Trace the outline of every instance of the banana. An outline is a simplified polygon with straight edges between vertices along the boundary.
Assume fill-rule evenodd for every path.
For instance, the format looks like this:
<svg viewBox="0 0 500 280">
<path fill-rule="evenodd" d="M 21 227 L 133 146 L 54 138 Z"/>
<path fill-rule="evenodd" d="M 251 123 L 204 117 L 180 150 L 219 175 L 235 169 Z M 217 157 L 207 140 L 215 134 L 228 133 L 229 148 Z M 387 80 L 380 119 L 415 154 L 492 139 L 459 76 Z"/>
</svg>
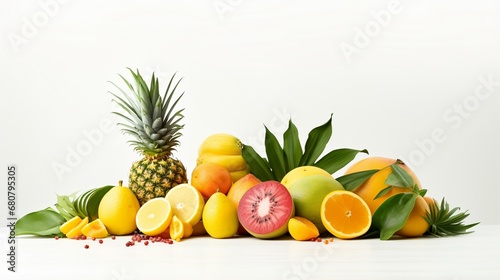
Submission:
<svg viewBox="0 0 500 280">
<path fill-rule="evenodd" d="M 198 157 L 197 161 L 197 165 L 208 162 L 215 163 L 220 165 L 224 167 L 230 172 L 243 170 L 248 168 L 247 163 L 241 155 L 230 155 L 210 154 L 203 154 Z"/>
<path fill-rule="evenodd" d="M 242 151 L 242 144 L 240 140 L 234 136 L 229 134 L 221 133 L 211 135 L 205 139 L 202 143 L 199 148 L 198 155 L 208 154 L 231 155 L 241 155 Z"/>
<path fill-rule="evenodd" d="M 245 169 L 237 171 L 234 171 L 230 172 L 230 175 L 233 181 L 233 183 L 237 181 L 239 179 L 243 177 L 249 173 L 249 169 L 247 168 L 245 168 Z"/>
</svg>

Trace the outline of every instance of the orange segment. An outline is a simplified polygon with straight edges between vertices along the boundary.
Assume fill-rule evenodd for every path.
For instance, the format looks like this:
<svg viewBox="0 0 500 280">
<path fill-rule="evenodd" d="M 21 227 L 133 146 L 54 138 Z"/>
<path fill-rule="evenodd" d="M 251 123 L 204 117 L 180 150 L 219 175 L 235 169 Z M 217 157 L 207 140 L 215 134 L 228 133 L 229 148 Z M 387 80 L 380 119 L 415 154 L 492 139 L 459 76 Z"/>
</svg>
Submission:
<svg viewBox="0 0 500 280">
<path fill-rule="evenodd" d="M 77 225 L 66 234 L 67 238 L 74 238 L 79 237 L 82 235 L 81 230 L 84 226 L 88 224 L 88 217 L 85 217 L 84 219 L 80 221 Z"/>
<path fill-rule="evenodd" d="M 143 233 L 150 236 L 155 236 L 163 232 L 167 229 L 171 222 L 173 214 L 172 208 L 168 200 L 164 198 L 155 198 L 150 200 L 143 204 L 137 213 L 136 218 L 136 224 L 139 230 Z"/>
<path fill-rule="evenodd" d="M 370 210 L 365 201 L 359 196 L 352 192 L 339 190 L 331 192 L 325 197 L 321 206 L 321 219 L 323 224 L 331 234 L 339 238 L 346 239 L 350 239 L 358 237 L 366 233 L 371 225 L 372 218 Z"/>
<path fill-rule="evenodd" d="M 191 224 L 193 226 L 198 223 L 201 219 L 204 205 L 204 200 L 202 194 L 193 186 L 185 183 L 176 186 L 170 190 L 167 194 L 165 198 L 170 202 L 173 211 L 173 215 L 177 216 L 181 221 Z"/>
<path fill-rule="evenodd" d="M 61 233 L 65 234 L 65 235 L 80 223 L 82 220 L 79 216 L 75 216 L 63 224 L 60 228 Z"/>
<path fill-rule="evenodd" d="M 303 217 L 295 216 L 289 220 L 288 225 L 288 230 L 291 236 L 296 240 L 303 241 L 318 237 L 319 233 L 318 228 L 309 220 Z"/>
<path fill-rule="evenodd" d="M 102 222 L 98 219 L 97 219 L 93 221 L 84 226 L 81 230 L 81 233 L 87 237 L 103 238 L 108 236 L 108 232 L 106 228 Z"/>
</svg>

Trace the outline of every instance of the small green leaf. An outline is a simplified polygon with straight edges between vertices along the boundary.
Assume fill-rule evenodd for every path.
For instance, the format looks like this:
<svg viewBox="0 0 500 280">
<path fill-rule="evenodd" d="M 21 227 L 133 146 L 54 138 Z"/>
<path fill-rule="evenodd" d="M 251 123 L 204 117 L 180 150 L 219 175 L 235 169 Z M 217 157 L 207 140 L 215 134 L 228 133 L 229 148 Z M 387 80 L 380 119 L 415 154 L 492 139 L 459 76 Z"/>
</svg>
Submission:
<svg viewBox="0 0 500 280">
<path fill-rule="evenodd" d="M 16 235 L 27 235 L 50 236 L 61 235 L 60 226 L 66 222 L 66 219 L 60 214 L 50 209 L 42 210 L 30 213 L 20 218 L 16 223 Z"/>
<path fill-rule="evenodd" d="M 368 170 L 356 172 L 349 174 L 336 178 L 336 180 L 346 189 L 344 190 L 352 191 L 362 184 L 367 180 L 374 174 L 379 171 L 378 169 L 374 169 L 372 170 Z"/>
<path fill-rule="evenodd" d="M 267 158 L 270 166 L 274 174 L 277 181 L 281 181 L 281 179 L 286 175 L 285 165 L 284 152 L 277 139 L 269 130 L 265 125 L 265 146 Z"/>
<path fill-rule="evenodd" d="M 380 191 L 374 198 L 374 200 L 379 198 L 386 194 L 391 190 L 393 186 L 389 186 L 385 188 Z"/>
<path fill-rule="evenodd" d="M 397 164 L 401 161 L 397 161 L 397 162 L 391 165 L 392 171 L 392 172 L 387 178 L 385 183 L 388 185 L 405 188 L 412 188 L 415 184 L 413 178 L 408 174 L 409 173 Z"/>
<path fill-rule="evenodd" d="M 323 152 L 332 135 L 332 118 L 333 114 L 331 114 L 330 119 L 326 123 L 311 130 L 309 134 L 305 146 L 304 153 L 301 158 L 299 166 L 313 165 L 314 163 Z"/>
<path fill-rule="evenodd" d="M 291 170 L 299 166 L 300 159 L 302 155 L 302 149 L 300 141 L 297 127 L 293 124 L 290 118 L 288 129 L 284 132 L 283 137 L 283 148 L 286 160 L 286 164 L 287 170 Z"/>
<path fill-rule="evenodd" d="M 254 174 L 258 179 L 262 181 L 275 180 L 274 175 L 270 170 L 269 164 L 250 146 L 243 144 L 242 155 L 245 160 L 249 166 L 250 169 L 250 173 Z"/>
<path fill-rule="evenodd" d="M 402 228 L 406 222 L 413 208 L 418 195 L 418 194 L 411 192 L 400 193 L 390 197 L 385 201 L 380 206 L 375 212 L 372 218 L 373 225 L 380 230 L 380 240 L 387 240 L 393 236 L 395 232 L 396 232 Z"/>
<path fill-rule="evenodd" d="M 362 150 L 351 149 L 347 148 L 340 148 L 342 149 L 337 149 L 330 152 L 316 162 L 314 165 L 325 170 L 331 174 L 333 174 L 344 167 L 353 160 L 358 153 L 364 153 L 368 154 L 368 151 L 366 149 Z"/>
<path fill-rule="evenodd" d="M 418 194 L 423 197 L 425 196 L 428 190 L 426 189 L 420 189 L 422 190 L 418 190 Z"/>
</svg>

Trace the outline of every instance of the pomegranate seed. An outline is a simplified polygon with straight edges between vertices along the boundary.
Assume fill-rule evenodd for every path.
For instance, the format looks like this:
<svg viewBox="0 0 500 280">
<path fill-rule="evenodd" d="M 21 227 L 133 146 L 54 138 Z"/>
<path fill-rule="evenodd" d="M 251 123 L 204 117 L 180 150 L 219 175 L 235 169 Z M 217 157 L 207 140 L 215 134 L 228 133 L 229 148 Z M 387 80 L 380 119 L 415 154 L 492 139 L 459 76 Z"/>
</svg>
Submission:
<svg viewBox="0 0 500 280">
<path fill-rule="evenodd" d="M 81 240 L 86 240 L 87 238 L 84 234 L 81 238 Z"/>
<path fill-rule="evenodd" d="M 87 243 L 84 247 L 85 249 L 89 249 L 89 245 Z"/>
<path fill-rule="evenodd" d="M 147 241 L 145 241 L 144 244 L 146 246 L 150 243 Z"/>
<path fill-rule="evenodd" d="M 101 238 L 99 241 L 100 244 L 103 244 L 103 240 Z"/>
<path fill-rule="evenodd" d="M 80 240 L 80 236 L 76 236 L 75 239 L 76 240 Z"/>
<path fill-rule="evenodd" d="M 173 244 L 173 240 L 170 239 L 166 242 L 169 244 Z"/>
<path fill-rule="evenodd" d="M 324 244 L 328 244 L 329 242 L 329 240 L 325 239 L 324 242 Z"/>
<path fill-rule="evenodd" d="M 59 238 L 59 236 L 55 236 L 55 240 L 58 240 Z"/>
<path fill-rule="evenodd" d="M 317 242 L 321 242 L 323 240 L 321 238 L 317 238 L 316 240 Z"/>
<path fill-rule="evenodd" d="M 116 238 L 117 237 L 113 235 L 111 238 L 113 239 L 111 240 L 115 240 Z"/>
</svg>

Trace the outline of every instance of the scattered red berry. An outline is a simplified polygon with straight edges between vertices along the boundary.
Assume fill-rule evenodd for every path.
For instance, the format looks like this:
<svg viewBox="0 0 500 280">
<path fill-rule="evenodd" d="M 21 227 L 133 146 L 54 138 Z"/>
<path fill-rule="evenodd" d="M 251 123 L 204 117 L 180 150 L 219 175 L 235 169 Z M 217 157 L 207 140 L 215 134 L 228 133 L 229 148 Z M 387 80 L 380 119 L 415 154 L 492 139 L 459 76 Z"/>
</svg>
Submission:
<svg viewBox="0 0 500 280">
<path fill-rule="evenodd" d="M 85 249 L 89 249 L 89 245 L 87 243 L 84 247 Z"/>
<path fill-rule="evenodd" d="M 145 247 L 146 246 L 150 243 L 146 240 L 145 242 L 144 242 Z"/>
<path fill-rule="evenodd" d="M 81 240 L 86 240 L 87 238 L 84 234 L 81 238 Z"/>
<path fill-rule="evenodd" d="M 321 238 L 317 238 L 316 241 L 318 242 L 322 242 L 322 239 Z"/>
<path fill-rule="evenodd" d="M 111 238 L 113 239 L 111 240 L 115 240 L 116 238 L 117 237 L 113 235 Z"/>
<path fill-rule="evenodd" d="M 99 241 L 100 244 L 103 244 L 103 240 L 101 238 Z"/>
<path fill-rule="evenodd" d="M 55 240 L 58 240 L 59 238 L 59 236 L 55 236 Z"/>
</svg>

